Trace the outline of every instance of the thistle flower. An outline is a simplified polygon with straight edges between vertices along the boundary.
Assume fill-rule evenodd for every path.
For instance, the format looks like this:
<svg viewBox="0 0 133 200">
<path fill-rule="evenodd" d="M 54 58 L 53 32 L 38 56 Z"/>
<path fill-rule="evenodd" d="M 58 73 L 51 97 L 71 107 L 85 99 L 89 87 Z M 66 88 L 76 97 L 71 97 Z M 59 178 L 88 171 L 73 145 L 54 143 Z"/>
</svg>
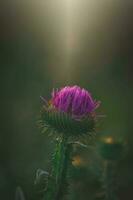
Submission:
<svg viewBox="0 0 133 200">
<path fill-rule="evenodd" d="M 63 88 L 58 91 L 59 90 L 55 91 L 57 92 L 53 91 L 52 96 L 51 102 L 52 104 L 57 110 L 62 111 L 69 114 L 76 119 L 80 118 L 79 119 L 84 117 L 91 113 L 99 106 L 99 102 L 96 102 L 96 101 L 92 99 L 91 95 L 88 91 L 77 86 L 71 86 L 73 87 L 68 86 Z"/>
<path fill-rule="evenodd" d="M 123 158 L 123 157 L 125 153 L 125 149 L 126 143 L 125 143 L 122 141 L 111 136 L 106 137 L 104 139 L 104 137 L 100 139 L 98 146 L 98 148 L 99 152 L 104 160 L 117 161 Z"/>
<path fill-rule="evenodd" d="M 56 144 L 55 151 L 53 157 L 53 165 L 51 173 L 49 177 L 48 183 L 44 197 L 45 200 L 62 200 L 67 190 L 67 171 L 69 167 L 71 160 L 72 144 L 68 141 L 70 136 L 83 136 L 83 134 L 90 134 L 94 131 L 95 125 L 95 121 L 96 117 L 95 110 L 99 105 L 99 102 L 97 102 L 92 98 L 90 93 L 84 89 L 77 86 L 68 86 L 52 92 L 52 97 L 48 103 L 42 96 L 41 98 L 44 103 L 41 115 L 41 123 L 44 132 L 49 131 L 47 132 L 56 136 L 57 135 L 58 140 L 56 140 Z"/>
<path fill-rule="evenodd" d="M 95 120 L 96 116 L 95 112 L 96 108 L 98 108 L 101 102 L 93 100 L 92 96 L 91 95 L 87 90 L 83 89 L 78 86 L 67 86 L 58 90 L 53 90 L 52 95 L 52 96 L 49 102 L 47 102 L 42 96 L 41 99 L 43 100 L 44 104 L 42 112 L 42 119 L 41 121 L 44 128 L 44 131 L 47 130 L 51 132 L 62 133 L 66 133 L 70 135 L 80 135 L 88 133 L 90 133 L 94 130 L 95 126 Z"/>
</svg>

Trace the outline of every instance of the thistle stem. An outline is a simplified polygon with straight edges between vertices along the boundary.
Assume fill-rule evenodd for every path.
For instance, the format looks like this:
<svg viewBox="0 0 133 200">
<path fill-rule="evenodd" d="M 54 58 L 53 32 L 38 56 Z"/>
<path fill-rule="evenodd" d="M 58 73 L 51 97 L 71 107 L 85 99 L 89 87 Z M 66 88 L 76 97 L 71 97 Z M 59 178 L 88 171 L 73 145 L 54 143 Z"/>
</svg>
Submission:
<svg viewBox="0 0 133 200">
<path fill-rule="evenodd" d="M 52 172 L 50 177 L 48 181 L 48 184 L 46 192 L 44 198 L 44 200 L 62 200 L 64 196 L 67 191 L 66 192 L 67 186 L 67 175 L 68 167 L 70 160 L 71 147 L 68 147 L 71 145 L 68 145 L 67 141 L 67 137 L 63 135 L 57 141 L 55 149 L 55 152 L 53 158 Z"/>
<path fill-rule="evenodd" d="M 116 188 L 115 175 L 116 175 L 115 173 L 115 169 L 116 165 L 115 161 L 110 161 L 106 160 L 104 163 L 104 167 L 103 180 L 103 185 L 105 193 L 105 200 L 118 200 L 115 193 Z"/>
</svg>

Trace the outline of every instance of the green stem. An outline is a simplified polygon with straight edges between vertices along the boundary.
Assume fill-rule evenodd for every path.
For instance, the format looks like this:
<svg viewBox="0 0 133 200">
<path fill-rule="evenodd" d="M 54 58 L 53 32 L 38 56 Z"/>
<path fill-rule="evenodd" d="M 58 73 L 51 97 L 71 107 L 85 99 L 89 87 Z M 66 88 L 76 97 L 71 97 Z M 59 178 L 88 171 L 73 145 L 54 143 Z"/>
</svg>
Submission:
<svg viewBox="0 0 133 200">
<path fill-rule="evenodd" d="M 117 200 L 117 198 L 115 192 L 116 188 L 115 175 L 116 175 L 115 172 L 116 163 L 114 161 L 110 161 L 106 160 L 104 164 L 103 182 L 103 186 L 105 191 L 105 200 Z"/>
<path fill-rule="evenodd" d="M 67 176 L 68 166 L 70 161 L 70 157 L 71 149 L 67 143 L 67 137 L 63 135 L 62 137 L 57 140 L 55 151 L 53 158 L 52 172 L 50 177 L 48 181 L 48 184 L 46 192 L 43 200 L 62 200 L 64 195 L 65 195 L 67 186 Z"/>
</svg>

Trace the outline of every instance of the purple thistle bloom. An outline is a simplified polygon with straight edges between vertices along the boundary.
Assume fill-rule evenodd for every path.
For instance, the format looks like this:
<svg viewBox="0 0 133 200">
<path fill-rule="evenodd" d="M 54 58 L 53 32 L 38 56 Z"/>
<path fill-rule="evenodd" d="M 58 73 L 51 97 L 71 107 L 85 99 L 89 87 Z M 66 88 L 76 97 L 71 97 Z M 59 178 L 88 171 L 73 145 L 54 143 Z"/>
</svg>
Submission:
<svg viewBox="0 0 133 200">
<path fill-rule="evenodd" d="M 91 95 L 87 90 L 83 89 L 78 86 L 67 86 L 65 87 L 55 91 L 53 89 L 51 103 L 57 110 L 67 113 L 71 114 L 71 116 L 75 118 L 80 119 L 83 117 L 87 116 L 95 111 L 96 108 L 99 107 L 100 103 L 101 102 L 93 100 Z"/>
</svg>

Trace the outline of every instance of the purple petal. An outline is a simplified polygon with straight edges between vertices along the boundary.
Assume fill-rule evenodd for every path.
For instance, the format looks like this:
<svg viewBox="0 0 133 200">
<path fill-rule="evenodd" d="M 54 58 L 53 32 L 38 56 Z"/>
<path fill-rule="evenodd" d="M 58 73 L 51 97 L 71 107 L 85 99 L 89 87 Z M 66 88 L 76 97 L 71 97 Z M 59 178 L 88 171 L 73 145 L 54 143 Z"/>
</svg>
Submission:
<svg viewBox="0 0 133 200">
<path fill-rule="evenodd" d="M 57 89 L 56 92 L 53 90 L 52 95 L 52 102 L 53 106 L 55 106 L 58 110 L 63 111 L 69 113 L 73 116 L 81 117 L 87 115 L 92 112 L 97 108 L 98 108 L 100 104 L 99 100 L 98 102 L 94 100 L 93 99 L 91 95 L 87 90 L 83 89 L 82 89 L 78 86 L 74 85 L 76 86 L 69 87 L 71 86 L 67 86 L 63 88 L 62 88 L 58 91 Z"/>
</svg>

